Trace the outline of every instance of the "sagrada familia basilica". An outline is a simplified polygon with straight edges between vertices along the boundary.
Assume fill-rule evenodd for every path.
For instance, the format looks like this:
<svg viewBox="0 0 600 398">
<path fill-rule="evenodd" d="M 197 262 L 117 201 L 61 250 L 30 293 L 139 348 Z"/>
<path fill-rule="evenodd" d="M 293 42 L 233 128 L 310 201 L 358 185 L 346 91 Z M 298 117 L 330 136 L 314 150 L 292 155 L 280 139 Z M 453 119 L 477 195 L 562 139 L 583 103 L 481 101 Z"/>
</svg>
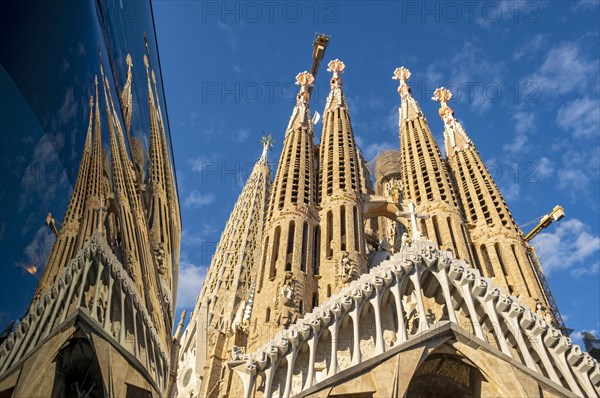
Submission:
<svg viewBox="0 0 600 398">
<path fill-rule="evenodd" d="M 299 91 L 284 137 L 283 147 L 273 183 L 267 157 L 272 138 L 263 136 L 263 151 L 237 201 L 218 244 L 190 322 L 181 340 L 176 391 L 178 397 L 430 397 L 597 396 L 600 392 L 600 368 L 597 362 L 568 339 L 535 255 L 516 224 L 498 188 L 472 142 L 448 104 L 452 94 L 445 88 L 436 89 L 433 100 L 440 102 L 439 114 L 443 122 L 446 157 L 442 156 L 423 113 L 408 84 L 410 70 L 397 67 L 392 78 L 398 81 L 400 150 L 384 152 L 376 158 L 374 176 L 366 168 L 366 162 L 356 144 L 342 80 L 345 64 L 335 59 L 327 64 L 332 77 L 323 115 L 321 138 L 317 145 L 309 104 L 314 77 L 306 71 L 296 76 Z"/>
<path fill-rule="evenodd" d="M 452 94 L 442 87 L 434 91 L 444 129 L 445 156 L 440 152 L 426 118 L 409 87 L 410 70 L 400 66 L 392 75 L 399 85 L 399 149 L 380 153 L 371 172 L 356 143 L 343 84 L 344 62 L 329 61 L 330 87 L 324 110 L 319 144 L 309 105 L 314 76 L 306 71 L 296 76 L 299 91 L 287 126 L 280 159 L 272 181 L 268 155 L 273 138 L 263 135 L 263 148 L 225 226 L 189 322 L 183 334 L 183 316 L 173 335 L 182 219 L 153 67 L 144 55 L 147 99 L 136 105 L 132 93 L 133 58 L 127 57 L 128 74 L 116 101 L 101 65 L 89 103 L 89 121 L 78 174 L 66 213 L 31 304 L 15 330 L 0 344 L 0 398 L 7 397 L 431 397 L 588 397 L 600 396 L 600 366 L 596 360 L 570 341 L 536 257 L 513 218 L 495 182 L 449 104 Z M 148 173 L 141 172 L 135 140 L 128 138 L 133 112 L 147 106 L 149 133 Z M 108 126 L 108 151 L 103 147 L 101 125 Z"/>
</svg>

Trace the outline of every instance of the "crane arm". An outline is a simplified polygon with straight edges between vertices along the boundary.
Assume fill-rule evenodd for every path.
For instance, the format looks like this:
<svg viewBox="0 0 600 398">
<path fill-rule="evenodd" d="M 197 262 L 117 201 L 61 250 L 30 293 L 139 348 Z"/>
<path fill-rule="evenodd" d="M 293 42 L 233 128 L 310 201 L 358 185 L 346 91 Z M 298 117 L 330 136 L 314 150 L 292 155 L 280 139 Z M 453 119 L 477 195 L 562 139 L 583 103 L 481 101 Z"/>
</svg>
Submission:
<svg viewBox="0 0 600 398">
<path fill-rule="evenodd" d="M 316 76 L 321 62 L 324 56 L 326 48 L 331 37 L 325 34 L 321 34 L 317 33 L 314 40 L 313 45 L 313 52 L 312 56 L 313 60 L 310 72 L 316 80 Z M 312 93 L 313 85 L 308 88 L 310 94 Z"/>
<path fill-rule="evenodd" d="M 525 236 L 524 239 L 527 243 L 530 241 L 544 229 L 548 227 L 553 221 L 558 221 L 565 216 L 564 208 L 560 205 L 556 205 L 551 212 L 543 217 L 542 218 L 536 227 Z"/>
</svg>

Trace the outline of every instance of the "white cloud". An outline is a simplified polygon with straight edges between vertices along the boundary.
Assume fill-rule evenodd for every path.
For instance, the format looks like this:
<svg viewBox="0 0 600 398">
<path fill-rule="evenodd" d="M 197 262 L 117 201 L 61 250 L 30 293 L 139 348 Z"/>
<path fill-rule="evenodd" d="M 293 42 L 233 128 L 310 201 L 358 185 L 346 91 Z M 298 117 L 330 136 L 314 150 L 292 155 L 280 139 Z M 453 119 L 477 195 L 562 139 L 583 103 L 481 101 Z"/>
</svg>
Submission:
<svg viewBox="0 0 600 398">
<path fill-rule="evenodd" d="M 381 152 L 387 150 L 394 149 L 398 149 L 395 144 L 387 142 L 376 142 L 367 145 L 362 151 L 364 158 L 368 161 L 372 160 Z"/>
<path fill-rule="evenodd" d="M 55 196 L 58 188 L 66 188 L 68 185 L 68 177 L 63 167 L 63 164 L 59 156 L 60 150 L 64 147 L 65 139 L 63 133 L 58 133 L 53 135 L 47 134 L 43 135 L 37 143 L 34 149 L 31 163 L 26 167 L 21 180 L 21 187 L 24 189 L 20 196 L 19 211 L 21 211 L 33 203 L 34 199 L 42 198 L 41 207 L 46 206 Z"/>
<path fill-rule="evenodd" d="M 187 259 L 182 253 L 179 269 L 177 300 L 177 309 L 194 309 L 196 298 L 200 293 L 207 269 L 206 267 L 198 266 L 187 260 Z"/>
<path fill-rule="evenodd" d="M 577 146 L 576 149 L 570 148 L 563 148 L 562 165 L 558 170 L 558 179 L 557 184 L 560 189 L 565 190 L 572 199 L 580 203 L 582 199 L 588 199 L 590 205 L 597 204 L 597 198 L 587 196 L 590 186 L 597 182 L 600 175 L 600 152 L 597 145 L 590 145 L 586 146 Z"/>
<path fill-rule="evenodd" d="M 184 207 L 189 208 L 199 208 L 203 206 L 208 205 L 213 203 L 215 199 L 215 194 L 200 194 L 198 191 L 194 190 L 184 199 Z"/>
<path fill-rule="evenodd" d="M 569 219 L 564 221 L 559 222 L 552 232 L 543 232 L 534 238 L 533 243 L 539 257 L 545 273 L 549 274 L 566 270 L 570 270 L 572 276 L 577 277 L 587 274 L 598 274 L 598 253 L 600 250 L 600 237 L 590 232 L 589 226 L 577 219 Z"/>
<path fill-rule="evenodd" d="M 248 138 L 251 132 L 247 129 L 243 128 L 242 129 L 238 129 L 233 133 L 232 137 L 235 142 L 241 143 L 245 142 Z"/>
<path fill-rule="evenodd" d="M 201 173 L 209 171 L 212 171 L 218 167 L 217 160 L 218 157 L 214 154 L 209 155 L 199 155 L 198 157 L 188 160 L 188 162 L 192 170 L 192 171 Z"/>
<path fill-rule="evenodd" d="M 217 229 L 217 227 L 210 223 L 206 222 L 202 222 L 199 226 L 199 229 L 192 231 L 185 229 L 182 232 L 181 240 L 182 246 L 201 246 L 206 245 L 216 247 L 217 239 L 219 239 L 219 232 Z"/>
<path fill-rule="evenodd" d="M 561 107 L 558 111 L 556 119 L 557 124 L 563 129 L 571 133 L 577 138 L 597 138 L 600 130 L 600 102 L 597 98 L 593 99 L 588 97 L 584 97 L 575 100 Z"/>
<path fill-rule="evenodd" d="M 442 85 L 450 89 L 453 93 L 454 101 L 462 103 L 468 102 L 473 110 L 479 113 L 484 113 L 500 100 L 499 93 L 503 90 L 502 83 L 505 66 L 501 61 L 490 59 L 486 51 L 470 42 L 466 42 L 459 48 L 455 49 L 452 56 L 435 63 L 422 74 L 416 71 L 417 76 L 422 76 L 425 80 L 425 87 L 431 87 Z M 415 98 L 426 99 L 425 93 L 416 94 Z"/>
<path fill-rule="evenodd" d="M 552 161 L 546 157 L 541 157 L 537 162 L 537 174 L 540 178 L 544 178 L 548 177 L 552 175 L 554 171 L 554 165 Z"/>
<path fill-rule="evenodd" d="M 513 137 L 513 142 L 508 144 L 503 145 L 503 150 L 511 154 L 517 154 L 525 152 L 528 146 L 527 146 L 529 139 L 526 135 L 522 134 L 518 134 Z"/>
<path fill-rule="evenodd" d="M 574 92 L 589 92 L 590 89 L 597 90 L 598 86 L 597 72 L 599 65 L 598 59 L 591 60 L 582 55 L 578 44 L 574 42 L 565 42 L 554 47 L 549 50 L 542 64 L 536 72 L 524 78 L 521 83 L 522 87 L 533 84 L 540 93 L 550 95 L 562 95 Z"/>
<path fill-rule="evenodd" d="M 238 44 L 237 39 L 233 30 L 230 26 L 223 22 L 219 21 L 218 26 L 225 32 L 228 37 L 227 44 L 231 50 L 236 51 L 238 50 Z"/>
<path fill-rule="evenodd" d="M 535 114 L 521 111 L 516 111 L 512 117 L 515 122 L 515 131 L 519 133 L 526 133 L 535 132 L 536 128 L 536 119 Z"/>
<path fill-rule="evenodd" d="M 503 197 L 509 202 L 513 202 L 518 200 L 520 196 L 520 185 L 517 183 L 511 183 L 508 188 L 505 188 L 501 190 Z"/>
<path fill-rule="evenodd" d="M 546 45 L 546 39 L 544 35 L 538 34 L 523 43 L 513 54 L 513 60 L 519 60 L 523 58 L 529 59 L 534 58 L 536 52 Z"/>
<path fill-rule="evenodd" d="M 573 6 L 573 11 L 577 12 L 592 11 L 596 9 L 600 3 L 600 1 L 596 0 L 578 0 Z"/>
</svg>

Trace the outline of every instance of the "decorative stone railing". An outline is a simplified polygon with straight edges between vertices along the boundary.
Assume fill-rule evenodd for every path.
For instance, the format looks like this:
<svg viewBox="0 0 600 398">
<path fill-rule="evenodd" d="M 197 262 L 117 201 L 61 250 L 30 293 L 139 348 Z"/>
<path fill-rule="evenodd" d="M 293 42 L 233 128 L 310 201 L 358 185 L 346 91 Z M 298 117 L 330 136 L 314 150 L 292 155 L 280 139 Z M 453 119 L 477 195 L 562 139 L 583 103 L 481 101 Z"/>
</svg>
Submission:
<svg viewBox="0 0 600 398">
<path fill-rule="evenodd" d="M 160 340 L 153 322 L 133 282 L 120 262 L 108 247 L 101 236 L 95 233 L 70 263 L 66 270 L 42 296 L 37 305 L 31 307 L 16 328 L 0 346 L 0 379 L 17 367 L 46 340 L 62 329 L 75 315 L 80 314 L 97 329 L 118 349 L 124 349 L 136 358 L 145 369 L 159 391 L 164 391 L 167 381 L 168 359 L 167 352 Z"/>
<path fill-rule="evenodd" d="M 441 323 L 453 323 L 466 330 L 477 340 L 482 340 L 537 374 L 570 391 L 579 396 L 598 396 L 600 392 L 600 367 L 595 360 L 530 309 L 492 284 L 490 280 L 480 277 L 478 270 L 468 267 L 464 261 L 452 258 L 449 252 L 439 251 L 434 243 L 421 239 L 363 275 L 328 301 L 282 332 L 260 349 L 248 355 L 235 348 L 229 366 L 240 376 L 245 397 L 250 397 L 255 389 L 266 397 L 290 397 L 326 381 L 341 371 L 352 368 L 393 348 L 420 337 Z M 436 299 L 438 309 L 443 312 L 436 322 L 433 312 L 426 313 L 426 305 Z M 407 318 L 415 314 L 412 325 L 408 325 Z"/>
</svg>

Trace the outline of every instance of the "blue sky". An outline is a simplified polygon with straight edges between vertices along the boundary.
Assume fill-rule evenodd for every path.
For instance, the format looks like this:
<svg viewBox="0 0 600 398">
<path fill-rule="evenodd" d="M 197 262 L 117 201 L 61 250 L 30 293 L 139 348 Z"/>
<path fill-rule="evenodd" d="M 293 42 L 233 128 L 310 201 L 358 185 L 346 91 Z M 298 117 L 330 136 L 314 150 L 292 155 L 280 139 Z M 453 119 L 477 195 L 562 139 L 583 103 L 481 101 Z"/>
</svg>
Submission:
<svg viewBox="0 0 600 398">
<path fill-rule="evenodd" d="M 443 127 L 437 112 L 438 104 L 430 100 L 433 90 L 442 84 L 455 92 L 451 104 L 497 181 L 519 225 L 549 212 L 557 203 L 565 206 L 567 217 L 538 236 L 534 241 L 567 326 L 574 328 L 576 342 L 582 329 L 600 331 L 599 222 L 600 133 L 599 78 L 599 12 L 598 1 L 513 2 L 350 2 L 223 2 L 157 1 L 153 3 L 184 220 L 178 309 L 191 309 L 224 224 L 254 162 L 260 154 L 259 138 L 262 132 L 272 133 L 277 141 L 270 157 L 275 166 L 295 96 L 294 78 L 297 73 L 310 68 L 313 34 L 318 31 L 333 36 L 318 76 L 311 108 L 322 113 L 329 77 L 325 64 L 336 57 L 346 62 L 344 82 L 357 141 L 369 161 L 382 149 L 398 148 L 397 111 L 399 100 L 391 72 L 400 65 L 412 70 L 411 86 L 440 145 Z"/>
</svg>

